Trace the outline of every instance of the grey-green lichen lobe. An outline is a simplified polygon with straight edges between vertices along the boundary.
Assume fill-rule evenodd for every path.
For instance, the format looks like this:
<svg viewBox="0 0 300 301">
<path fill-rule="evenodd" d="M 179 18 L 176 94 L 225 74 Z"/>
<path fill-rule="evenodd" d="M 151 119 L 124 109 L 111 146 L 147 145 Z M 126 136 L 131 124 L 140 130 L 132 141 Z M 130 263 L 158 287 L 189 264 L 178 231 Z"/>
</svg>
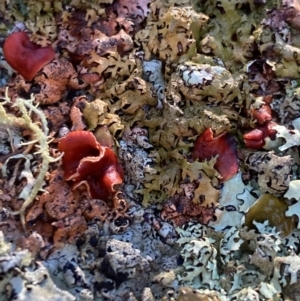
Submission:
<svg viewBox="0 0 300 301">
<path fill-rule="evenodd" d="M 205 300 L 215 294 L 213 289 L 218 290 L 214 300 L 246 300 L 260 300 L 264 298 L 272 300 L 281 300 L 280 293 L 284 292 L 284 297 L 296 296 L 298 290 L 296 284 L 298 280 L 297 275 L 299 272 L 299 256 L 289 250 L 292 245 L 295 233 L 285 239 L 280 237 L 280 232 L 276 231 L 275 227 L 269 227 L 268 222 L 260 223 L 255 223 L 258 232 L 240 227 L 233 227 L 227 232 L 233 239 L 226 238 L 226 234 L 222 233 L 221 245 L 218 238 L 214 240 L 208 237 L 206 227 L 193 224 L 178 230 L 180 234 L 179 244 L 184 244 L 184 260 L 183 267 L 177 270 L 178 275 L 177 278 L 182 286 L 179 290 L 178 300 Z M 213 277 L 211 262 L 215 257 L 211 255 L 209 261 L 203 260 L 210 252 L 211 248 L 218 248 L 222 258 L 222 262 L 224 269 L 219 268 Z M 202 269 L 207 269 L 204 279 L 201 273 Z M 210 282 L 203 281 L 210 275 Z M 199 259 L 205 265 L 201 265 L 197 264 Z M 251 267 L 247 264 L 249 255 Z M 228 252 L 233 251 L 232 256 L 228 256 Z M 197 242 L 202 248 L 195 247 Z M 243 246 L 239 252 L 235 252 L 241 248 L 240 247 L 243 242 Z M 189 288 L 185 288 L 186 284 Z"/>
<path fill-rule="evenodd" d="M 1 277 L 0 286 L 0 299 L 4 301 L 12 300 L 40 300 L 67 301 L 73 301 L 77 299 L 68 292 L 58 289 L 52 280 L 47 269 L 43 265 L 39 264 L 35 265 L 31 254 L 28 249 L 22 250 L 14 250 L 12 244 L 6 242 L 4 238 L 3 232 L 0 232 L 0 273 Z"/>
<path fill-rule="evenodd" d="M 239 83 L 225 67 L 221 66 L 213 66 L 206 64 L 200 64 L 192 62 L 186 62 L 177 66 L 176 73 L 172 74 L 170 81 L 173 87 L 178 89 L 186 98 L 196 101 L 202 101 L 215 104 L 220 102 L 227 103 L 240 98 Z"/>
<path fill-rule="evenodd" d="M 1 300 L 5 301 L 14 299 L 15 300 L 48 300 L 59 301 L 57 300 L 72 301 L 76 299 L 69 293 L 61 290 L 56 287 L 50 277 L 49 273 L 45 267 L 40 264 L 36 268 L 33 263 L 33 258 L 31 254 L 27 249 L 23 250 L 15 250 L 12 244 L 5 242 L 3 232 L 0 232 L 0 273 L 1 277 L 0 286 L 0 294 Z"/>
</svg>

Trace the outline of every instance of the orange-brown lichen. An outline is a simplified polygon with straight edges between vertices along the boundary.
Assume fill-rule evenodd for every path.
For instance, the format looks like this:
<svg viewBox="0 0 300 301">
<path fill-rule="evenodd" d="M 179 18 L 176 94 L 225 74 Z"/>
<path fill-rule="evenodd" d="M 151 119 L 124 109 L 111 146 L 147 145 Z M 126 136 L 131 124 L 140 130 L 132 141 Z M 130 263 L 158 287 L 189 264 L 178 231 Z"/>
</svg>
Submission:
<svg viewBox="0 0 300 301">
<path fill-rule="evenodd" d="M 42 70 L 41 74 L 38 74 L 34 79 L 34 85 L 40 88 L 39 92 L 35 96 L 36 102 L 43 104 L 48 104 L 55 103 L 62 99 L 62 98 L 66 92 L 67 88 L 76 89 L 81 89 L 86 87 L 88 85 L 85 83 L 81 83 L 79 80 L 78 74 L 75 70 L 72 64 L 66 59 L 55 59 L 50 63 L 45 66 Z"/>
<path fill-rule="evenodd" d="M 72 124 L 71 130 L 74 131 L 80 131 L 85 130 L 87 126 L 86 125 L 83 118 L 83 114 L 82 112 L 84 108 L 87 101 L 87 98 L 84 96 L 77 96 L 79 97 L 75 97 L 70 111 L 70 117 Z"/>
<path fill-rule="evenodd" d="M 215 208 L 213 207 L 206 207 L 201 204 L 201 200 L 199 203 L 194 203 L 189 199 L 182 195 L 178 194 L 173 197 L 165 201 L 161 215 L 163 219 L 171 220 L 176 226 L 181 226 L 189 222 L 194 220 L 202 224 L 206 225 L 214 218 L 214 214 Z"/>
<path fill-rule="evenodd" d="M 14 94 L 20 95 L 18 94 L 27 95 L 34 94 L 35 100 L 37 103 L 44 104 L 52 104 L 56 103 L 62 99 L 66 93 L 67 89 L 81 89 L 87 87 L 88 84 L 81 81 L 78 74 L 75 70 L 72 64 L 66 59 L 62 58 L 52 60 L 49 64 L 45 65 L 42 69 L 33 79 L 31 83 L 26 82 L 22 77 L 18 77 L 9 84 L 10 88 L 9 94 L 16 95 Z"/>
</svg>

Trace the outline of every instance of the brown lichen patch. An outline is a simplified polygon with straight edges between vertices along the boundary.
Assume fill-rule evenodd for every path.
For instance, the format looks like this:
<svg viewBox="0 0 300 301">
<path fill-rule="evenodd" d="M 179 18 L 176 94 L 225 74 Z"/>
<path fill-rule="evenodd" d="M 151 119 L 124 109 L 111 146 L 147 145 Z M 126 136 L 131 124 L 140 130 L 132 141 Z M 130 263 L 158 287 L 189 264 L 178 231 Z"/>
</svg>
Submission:
<svg viewBox="0 0 300 301">
<path fill-rule="evenodd" d="M 102 221 L 106 221 L 112 223 L 121 218 L 127 218 L 126 212 L 128 209 L 128 205 L 126 201 L 117 197 L 110 203 L 97 199 L 91 199 L 84 193 L 78 190 L 72 190 L 68 183 L 63 180 L 63 174 L 62 170 L 55 170 L 51 175 L 51 179 L 45 193 L 37 199 L 28 211 L 26 215 L 27 226 L 31 226 L 32 230 L 36 231 L 45 238 L 45 242 L 49 249 L 49 244 L 58 247 L 66 243 L 73 243 L 87 229 L 87 221 L 94 219 Z"/>
<path fill-rule="evenodd" d="M 102 200 L 98 199 L 92 199 L 88 201 L 87 202 L 86 209 L 83 213 L 84 217 L 88 220 L 93 220 L 91 219 L 97 218 L 103 221 L 105 221 L 109 211 L 109 209 L 106 202 Z"/>
<path fill-rule="evenodd" d="M 52 222 L 52 225 L 56 228 L 53 237 L 54 246 L 58 247 L 63 245 L 66 243 L 74 243 L 82 234 L 87 229 L 87 225 L 86 221 L 82 215 L 82 213 L 80 209 L 78 209 L 74 214 L 67 216 L 66 215 L 63 219 Z"/>
<path fill-rule="evenodd" d="M 45 236 L 41 236 L 38 232 L 35 231 L 32 233 L 27 237 L 21 236 L 17 241 L 17 247 L 23 249 L 28 249 L 31 253 L 33 257 L 36 257 L 40 255 L 43 249 L 46 249 Z M 46 231 L 43 231 L 43 235 L 45 232 Z"/>
<path fill-rule="evenodd" d="M 87 100 L 86 96 L 77 96 L 79 97 L 75 97 L 71 108 L 70 111 L 70 117 L 72 125 L 71 130 L 74 131 L 81 131 L 86 129 L 87 127 L 84 121 L 83 115 L 82 111 L 83 111 L 87 102 Z"/>
<path fill-rule="evenodd" d="M 184 179 L 180 184 L 180 188 L 181 192 L 178 192 L 164 202 L 162 214 L 162 218 L 166 219 L 170 219 L 174 222 L 176 226 L 180 226 L 190 221 L 195 220 L 206 225 L 214 218 L 215 209 L 218 205 L 218 200 L 220 196 L 220 192 L 212 186 L 212 180 L 207 176 L 209 175 L 212 177 L 217 174 L 213 169 L 213 163 L 198 163 L 200 162 L 189 163 L 184 160 L 182 166 L 182 178 Z"/>
<path fill-rule="evenodd" d="M 40 86 L 40 90 L 35 96 L 36 102 L 43 104 L 49 104 L 58 102 L 65 94 L 68 88 L 73 89 L 81 89 L 86 87 L 88 85 L 85 83 L 80 83 L 78 75 L 73 66 L 67 59 L 58 59 L 54 60 L 43 68 L 40 75 L 37 75 L 34 79 L 34 85 Z"/>
<path fill-rule="evenodd" d="M 117 13 L 117 16 L 125 19 L 129 18 L 130 19 L 134 22 L 135 28 L 138 29 L 140 24 L 142 23 L 149 13 L 150 11 L 149 6 L 151 1 L 149 0 L 137 0 L 139 1 L 131 0 L 116 0 L 113 4 L 108 11 L 112 11 Z"/>
<path fill-rule="evenodd" d="M 264 24 L 269 25 L 272 30 L 277 31 L 283 31 L 285 27 L 286 29 L 288 24 L 290 24 L 293 28 L 298 29 L 300 28 L 299 18 L 300 16 L 300 5 L 298 1 L 296 0 L 283 0 L 282 2 L 282 6 L 272 11 L 268 14 L 268 18 L 265 20 Z"/>
<path fill-rule="evenodd" d="M 214 207 L 206 208 L 199 204 L 195 204 L 187 198 L 179 194 L 166 201 L 163 205 L 163 209 L 161 215 L 163 219 L 171 220 L 176 226 L 181 226 L 191 221 L 196 221 L 202 224 L 207 225 L 214 217 Z"/>
<path fill-rule="evenodd" d="M 97 72 L 98 75 L 102 75 L 102 73 L 108 66 L 114 63 L 108 59 L 112 54 L 115 60 L 121 61 L 116 56 L 126 56 L 125 60 L 128 59 L 128 54 L 133 48 L 133 41 L 132 37 L 133 33 L 137 29 L 134 22 L 140 23 L 145 18 L 147 1 L 143 1 L 142 7 L 137 2 L 121 3 L 115 1 L 114 6 L 110 6 L 106 11 L 106 15 L 99 16 L 94 10 L 72 12 L 66 17 L 63 15 L 57 20 L 60 25 L 58 40 L 58 46 L 68 52 L 73 62 L 79 63 L 83 66 L 88 68 L 92 72 Z M 139 21 L 135 20 L 141 12 L 143 16 Z M 121 62 L 114 62 L 117 64 L 121 64 Z M 136 6 L 136 10 L 131 9 Z M 99 63 L 103 67 L 99 68 Z M 128 5 L 130 6 L 130 11 Z"/>
<path fill-rule="evenodd" d="M 10 88 L 10 94 L 14 94 L 25 95 L 29 97 L 32 92 L 35 97 L 35 101 L 40 104 L 53 104 L 61 100 L 66 94 L 68 89 L 80 89 L 84 88 L 88 85 L 84 82 L 80 82 L 78 74 L 75 70 L 72 64 L 66 59 L 62 58 L 63 59 L 55 59 L 41 69 L 33 79 L 32 83 L 25 81 L 22 77 L 18 77 L 9 84 Z"/>
<path fill-rule="evenodd" d="M 75 27 L 76 30 L 70 29 L 62 29 L 59 34 L 58 43 L 59 46 L 68 51 L 69 55 L 76 61 L 83 61 L 84 66 L 85 65 L 93 50 L 94 50 L 97 55 L 103 56 L 111 52 L 118 52 L 122 55 L 129 51 L 133 48 L 133 44 L 132 37 L 127 33 L 123 29 L 110 35 L 109 33 L 103 32 L 99 29 L 93 29 L 82 26 L 79 26 L 83 28 L 78 29 Z"/>
<path fill-rule="evenodd" d="M 42 216 L 44 220 L 52 220 L 50 219 L 58 220 L 62 219 L 67 216 L 73 214 L 76 210 L 79 204 L 80 195 L 77 191 L 73 193 L 67 183 L 63 181 L 62 171 L 55 170 L 51 175 L 51 179 L 47 188 L 47 192 L 43 193 L 43 195 L 33 205 L 28 211 L 26 215 L 26 222 L 32 224 Z"/>
<path fill-rule="evenodd" d="M 63 125 L 68 122 L 69 118 L 70 108 L 67 104 L 66 102 L 61 102 L 56 106 L 47 106 L 47 107 L 43 109 L 44 114 L 48 121 L 50 133 L 50 135 L 52 135 L 56 134 Z"/>
<path fill-rule="evenodd" d="M 19 239 L 20 239 L 25 236 L 24 235 L 22 227 L 19 221 L 16 220 L 12 218 L 8 218 L 3 221 L 1 221 L 0 226 L 0 231 L 3 232 L 7 240 L 12 241 Z"/>
<path fill-rule="evenodd" d="M 262 192 L 267 192 L 276 196 L 280 196 L 287 191 L 290 182 L 291 176 L 291 169 L 294 164 L 294 159 L 290 155 L 284 156 L 278 156 L 271 152 L 258 151 L 248 155 L 245 161 L 247 167 L 253 174 L 254 178 L 256 178 L 259 187 Z"/>
<path fill-rule="evenodd" d="M 76 12 L 80 11 L 81 15 L 81 19 L 85 21 L 87 26 L 90 27 L 91 25 L 96 26 L 92 23 L 99 23 L 102 25 L 101 30 L 105 29 L 105 24 L 110 30 L 114 31 L 123 24 L 127 22 L 131 22 L 133 29 L 137 31 L 141 26 L 141 24 L 145 19 L 149 13 L 149 8 L 150 0 L 141 0 L 137 1 L 127 0 L 120 0 L 114 1 L 110 0 L 94 1 L 85 1 L 71 0 L 70 6 L 77 8 Z M 65 19 L 72 19 L 73 15 L 72 13 Z M 106 25 L 111 22 L 110 26 Z M 119 23 L 112 24 L 117 21 Z"/>
<path fill-rule="evenodd" d="M 59 242 L 69 242 L 74 241 L 76 232 L 81 229 L 82 231 L 85 229 L 83 220 L 79 217 L 80 195 L 78 191 L 72 191 L 68 184 L 63 181 L 62 170 L 56 170 L 51 174 L 52 179 L 50 181 L 45 193 L 38 199 L 28 211 L 26 215 L 26 221 L 28 225 L 32 225 L 35 230 L 35 224 L 42 220 L 60 229 L 58 230 L 52 228 L 54 239 L 55 244 Z M 60 237 L 62 231 L 68 238 L 67 240 L 61 241 L 61 239 L 56 237 L 56 232 L 58 231 L 58 237 Z M 78 225 L 79 221 L 82 225 Z M 72 228 L 73 224 L 75 228 Z M 43 230 L 39 227 L 40 230 Z"/>
</svg>

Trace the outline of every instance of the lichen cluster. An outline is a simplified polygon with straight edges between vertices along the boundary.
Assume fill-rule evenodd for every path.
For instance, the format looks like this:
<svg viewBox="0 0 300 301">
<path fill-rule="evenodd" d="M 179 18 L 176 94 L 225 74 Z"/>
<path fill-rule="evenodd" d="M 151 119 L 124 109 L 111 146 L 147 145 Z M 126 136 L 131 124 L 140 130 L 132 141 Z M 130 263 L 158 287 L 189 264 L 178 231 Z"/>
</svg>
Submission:
<svg viewBox="0 0 300 301">
<path fill-rule="evenodd" d="M 16 300 L 31 298 L 49 289 L 49 297 L 68 300 L 167 300 L 171 301 L 216 300 L 298 300 L 299 289 L 300 187 L 300 83 L 299 79 L 300 47 L 300 8 L 297 0 L 268 1 L 238 0 L 203 1 L 195 0 L 176 1 L 170 0 L 96 0 L 92 1 L 76 0 L 54 1 L 13 0 L 0 2 L 0 30 L 3 37 L 14 31 L 26 31 L 33 42 L 42 46 L 51 45 L 57 56 L 29 81 L 10 68 L 4 59 L 0 60 L 1 92 L 4 100 L 0 105 L 0 148 L 2 175 L 0 183 L 1 221 L 0 227 L 11 246 L 0 237 L 0 274 L 8 273 L 0 283 L 7 289 L 2 298 L 9 301 L 17 290 L 20 294 Z M 56 144 L 62 136 L 75 130 L 92 132 L 97 140 L 117 154 L 124 171 L 124 182 L 118 186 L 118 192 L 113 200 L 92 198 L 86 186 L 65 181 Z M 196 142 L 208 129 L 216 137 L 226 133 L 232 141 L 237 168 L 228 181 L 217 167 L 221 154 L 199 161 L 195 155 Z M 25 229 L 30 230 L 25 238 L 18 220 L 18 214 Z M 42 266 L 34 264 L 37 256 L 43 259 Z M 95 156 L 93 152 L 87 155 L 92 162 Z M 33 259 L 28 260 L 29 253 L 30 249 Z"/>
<path fill-rule="evenodd" d="M 1 123 L 8 127 L 20 127 L 27 128 L 32 131 L 34 140 L 29 142 L 33 144 L 37 143 L 38 150 L 37 153 L 41 154 L 42 162 L 38 176 L 34 180 L 34 184 L 28 190 L 22 192 L 21 196 L 24 200 L 20 210 L 11 213 L 14 215 L 20 215 L 23 227 L 25 230 L 25 216 L 26 210 L 34 201 L 39 191 L 42 190 L 45 176 L 49 168 L 49 163 L 57 161 L 61 158 L 60 157 L 56 158 L 51 157 L 49 149 L 49 130 L 47 125 L 47 121 L 42 111 L 37 108 L 34 104 L 34 96 L 32 95 L 31 99 L 27 100 L 21 98 L 17 98 L 12 106 L 16 106 L 22 115 L 22 117 L 16 117 L 13 115 L 7 114 L 4 105 L 8 105 L 12 102 L 8 96 L 8 92 L 6 89 L 5 102 L 0 104 L 0 113 Z M 37 115 L 41 123 L 42 128 L 32 121 L 32 117 L 28 114 L 32 112 Z"/>
</svg>

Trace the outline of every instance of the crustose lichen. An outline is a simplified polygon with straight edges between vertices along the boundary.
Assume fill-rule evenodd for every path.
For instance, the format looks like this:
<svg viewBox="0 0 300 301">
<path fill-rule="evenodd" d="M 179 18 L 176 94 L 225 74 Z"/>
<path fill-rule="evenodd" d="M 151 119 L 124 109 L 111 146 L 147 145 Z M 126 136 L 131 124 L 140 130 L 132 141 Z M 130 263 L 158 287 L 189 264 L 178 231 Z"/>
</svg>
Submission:
<svg viewBox="0 0 300 301">
<path fill-rule="evenodd" d="M 5 94 L 4 102 L 0 103 L 0 117 L 1 123 L 8 127 L 13 126 L 17 126 L 30 129 L 35 136 L 35 140 L 24 143 L 21 145 L 35 144 L 40 149 L 34 154 L 40 154 L 42 159 L 42 164 L 40 168 L 39 173 L 31 190 L 27 194 L 20 210 L 10 213 L 13 215 L 20 215 L 22 225 L 25 231 L 25 216 L 26 210 L 34 201 L 39 191 L 42 190 L 44 179 L 49 167 L 49 163 L 57 161 L 61 158 L 62 155 L 57 158 L 51 157 L 50 153 L 49 144 L 51 140 L 49 136 L 49 131 L 46 118 L 42 110 L 38 109 L 36 104 L 34 106 L 34 97 L 32 94 L 30 99 L 26 100 L 18 97 L 13 104 L 8 95 L 8 88 Z M 22 117 L 17 117 L 6 112 L 4 105 L 9 103 L 18 108 L 22 115 Z M 30 116 L 32 112 L 40 119 L 41 127 L 38 124 L 33 122 Z"/>
</svg>

